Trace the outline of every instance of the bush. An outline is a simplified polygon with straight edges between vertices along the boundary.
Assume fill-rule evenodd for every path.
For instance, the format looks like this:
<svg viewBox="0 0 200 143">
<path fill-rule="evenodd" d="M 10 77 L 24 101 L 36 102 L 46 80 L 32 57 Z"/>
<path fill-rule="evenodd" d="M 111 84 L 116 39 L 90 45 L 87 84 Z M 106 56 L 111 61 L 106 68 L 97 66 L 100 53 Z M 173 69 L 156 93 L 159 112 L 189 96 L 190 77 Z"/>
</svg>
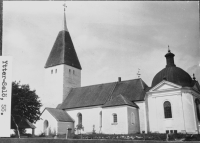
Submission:
<svg viewBox="0 0 200 143">
<path fill-rule="evenodd" d="M 45 137 L 45 135 L 46 134 L 42 133 L 38 136 L 41 137 Z"/>
<path fill-rule="evenodd" d="M 167 135 L 165 134 L 153 133 L 150 133 L 146 134 L 114 134 L 89 134 L 75 135 L 74 134 L 73 139 L 81 139 L 81 135 L 82 137 L 82 139 L 104 139 L 121 140 L 151 140 L 162 141 L 166 141 Z M 186 141 L 200 141 L 200 135 L 196 135 L 178 134 L 168 134 L 168 141 L 179 141 L 177 140 Z"/>
</svg>

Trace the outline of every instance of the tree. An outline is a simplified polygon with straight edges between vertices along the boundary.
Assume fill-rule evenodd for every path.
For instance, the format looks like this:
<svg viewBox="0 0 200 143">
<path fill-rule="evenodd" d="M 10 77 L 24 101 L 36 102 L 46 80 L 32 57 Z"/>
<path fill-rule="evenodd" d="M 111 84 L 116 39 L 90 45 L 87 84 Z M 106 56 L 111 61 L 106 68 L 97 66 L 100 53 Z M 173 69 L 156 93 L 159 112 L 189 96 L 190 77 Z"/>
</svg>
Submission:
<svg viewBox="0 0 200 143">
<path fill-rule="evenodd" d="M 36 121 L 40 119 L 40 108 L 42 105 L 38 95 L 37 95 L 35 90 L 30 90 L 30 88 L 28 84 L 20 85 L 20 82 L 15 82 L 12 82 L 12 89 L 11 108 L 11 127 L 15 129 L 15 132 L 18 132 L 18 136 L 20 137 L 19 131 L 21 133 L 25 133 L 25 129 L 22 129 L 18 130 L 18 125 L 20 121 L 24 118 L 28 119 L 31 123 L 35 123 Z"/>
</svg>

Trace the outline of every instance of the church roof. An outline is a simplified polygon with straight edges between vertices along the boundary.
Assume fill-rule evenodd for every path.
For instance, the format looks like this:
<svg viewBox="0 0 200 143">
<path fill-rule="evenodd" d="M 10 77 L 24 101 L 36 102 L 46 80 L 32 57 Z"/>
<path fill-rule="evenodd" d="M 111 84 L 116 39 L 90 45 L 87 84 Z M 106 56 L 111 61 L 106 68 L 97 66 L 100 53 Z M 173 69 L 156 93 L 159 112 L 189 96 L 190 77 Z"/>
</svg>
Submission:
<svg viewBox="0 0 200 143">
<path fill-rule="evenodd" d="M 110 107 L 117 106 L 126 105 L 138 108 L 138 106 L 133 102 L 132 102 L 128 99 L 122 95 L 121 94 L 111 99 L 102 106 L 103 107 Z"/>
<path fill-rule="evenodd" d="M 48 58 L 46 63 L 45 68 L 46 68 L 62 64 L 64 64 L 80 69 L 82 69 L 75 50 L 72 40 L 68 31 L 64 30 L 59 32 L 55 42 Z"/>
<path fill-rule="evenodd" d="M 59 32 L 55 42 L 49 56 L 45 65 L 45 69 L 46 68 L 62 64 L 64 64 L 80 69 L 82 69 L 75 50 L 70 34 L 67 28 L 67 25 L 65 13 L 65 6 L 64 9 L 64 15 L 63 30 Z"/>
<path fill-rule="evenodd" d="M 121 94 L 122 95 L 131 101 L 140 101 L 144 100 L 145 94 L 147 92 L 148 86 L 144 83 L 142 79 L 138 78 L 140 79 L 135 79 L 131 80 L 116 82 L 102 84 L 89 86 L 84 87 L 72 88 L 69 94 L 64 101 L 60 107 L 60 109 L 67 109 L 84 107 L 95 106 L 101 106 L 105 104 L 111 97 L 113 98 Z"/>
<path fill-rule="evenodd" d="M 67 112 L 64 111 L 59 109 L 51 108 L 46 108 L 47 112 L 48 110 L 49 112 L 57 121 L 66 122 L 74 122 L 74 121 Z"/>
<path fill-rule="evenodd" d="M 190 75 L 182 69 L 178 67 L 177 68 L 175 64 L 174 63 L 174 56 L 175 56 L 174 54 L 170 52 L 170 49 L 166 55 L 165 54 L 167 64 L 166 67 L 156 74 L 154 78 L 153 77 L 152 86 L 153 87 L 159 83 L 164 79 L 171 82 L 182 86 L 185 87 L 185 86 L 190 87 L 192 86 L 192 79 Z"/>
</svg>

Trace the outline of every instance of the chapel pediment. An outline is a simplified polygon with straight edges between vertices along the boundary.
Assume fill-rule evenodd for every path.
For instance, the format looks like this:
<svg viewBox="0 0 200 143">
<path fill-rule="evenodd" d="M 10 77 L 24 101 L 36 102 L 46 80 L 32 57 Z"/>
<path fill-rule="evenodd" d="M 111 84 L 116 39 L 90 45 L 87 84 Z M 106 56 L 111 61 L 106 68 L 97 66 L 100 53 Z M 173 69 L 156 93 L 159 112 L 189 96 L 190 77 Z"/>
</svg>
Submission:
<svg viewBox="0 0 200 143">
<path fill-rule="evenodd" d="M 150 90 L 150 92 L 163 91 L 168 90 L 179 89 L 182 87 L 178 85 L 164 80 L 158 84 Z"/>
</svg>

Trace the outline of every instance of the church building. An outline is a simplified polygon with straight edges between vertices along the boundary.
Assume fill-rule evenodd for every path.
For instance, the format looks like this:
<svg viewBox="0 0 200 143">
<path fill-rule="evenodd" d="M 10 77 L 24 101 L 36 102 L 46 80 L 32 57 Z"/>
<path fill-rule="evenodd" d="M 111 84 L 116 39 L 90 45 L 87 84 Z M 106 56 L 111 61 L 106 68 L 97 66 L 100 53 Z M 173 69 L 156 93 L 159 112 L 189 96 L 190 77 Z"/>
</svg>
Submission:
<svg viewBox="0 0 200 143">
<path fill-rule="evenodd" d="M 169 49 L 165 56 L 166 60 L 166 66 L 155 75 L 153 79 L 150 88 L 141 78 L 122 81 L 120 77 L 117 82 L 94 85 L 81 87 L 81 72 L 82 68 L 66 24 L 65 12 L 64 15 L 64 26 L 63 30 L 59 32 L 45 65 L 45 91 L 49 98 L 54 101 L 54 107 L 46 107 L 41 115 L 41 119 L 36 124 L 36 134 L 40 134 L 43 133 L 47 135 L 52 133 L 57 134 L 65 134 L 69 128 L 76 134 L 82 133 L 85 134 L 92 133 L 117 134 L 148 133 L 148 132 L 157 133 L 192 133 L 196 134 L 200 132 L 200 86 L 195 77 L 191 78 L 189 74 L 182 69 L 176 66 L 174 62 L 174 55 Z M 77 129 L 78 126 L 83 127 L 81 131 Z"/>
</svg>

